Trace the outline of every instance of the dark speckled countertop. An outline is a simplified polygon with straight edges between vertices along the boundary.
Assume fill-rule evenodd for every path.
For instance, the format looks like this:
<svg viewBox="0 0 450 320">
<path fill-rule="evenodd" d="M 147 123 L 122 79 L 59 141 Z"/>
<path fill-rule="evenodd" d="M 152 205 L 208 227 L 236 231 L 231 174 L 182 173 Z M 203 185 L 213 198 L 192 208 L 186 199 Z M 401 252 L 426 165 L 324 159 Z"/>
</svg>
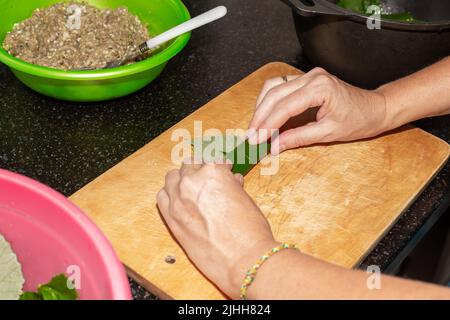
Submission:
<svg viewBox="0 0 450 320">
<path fill-rule="evenodd" d="M 310 68 L 302 54 L 296 36 L 289 9 L 278 0 L 185 0 L 186 4 L 193 16 L 221 4 L 228 5 L 229 13 L 228 18 L 195 32 L 187 48 L 170 63 L 160 78 L 148 87 L 133 95 L 111 102 L 87 104 L 75 104 L 49 99 L 30 90 L 20 83 L 5 66 L 0 65 L 0 167 L 24 174 L 48 185 L 68 196 L 141 147 L 168 128 L 264 64 L 274 61 L 283 61 L 306 71 Z M 378 264 L 385 270 L 429 221 L 450 204 L 450 168 L 448 164 L 406 213 L 366 259 L 362 264 Z M 420 121 L 419 126 L 450 143 L 450 116 Z M 151 295 L 132 282 L 133 295 L 139 299 L 151 299 Z"/>
</svg>

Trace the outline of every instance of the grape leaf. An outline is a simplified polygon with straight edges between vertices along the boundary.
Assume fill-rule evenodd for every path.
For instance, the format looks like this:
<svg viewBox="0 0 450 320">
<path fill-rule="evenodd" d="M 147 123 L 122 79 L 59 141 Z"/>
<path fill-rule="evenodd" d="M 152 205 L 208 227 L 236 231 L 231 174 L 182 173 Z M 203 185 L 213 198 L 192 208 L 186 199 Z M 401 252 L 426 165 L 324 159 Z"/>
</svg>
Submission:
<svg viewBox="0 0 450 320">
<path fill-rule="evenodd" d="M 50 282 L 46 284 L 39 286 L 37 292 L 25 292 L 20 296 L 20 300 L 76 300 L 78 295 L 76 290 L 68 287 L 68 278 L 63 273 L 52 278 Z"/>
<path fill-rule="evenodd" d="M 3 236 L 0 235 L 0 300 L 17 300 L 22 292 L 22 288 L 24 283 L 24 280 L 20 264 L 17 258 L 10 245 Z"/>
<path fill-rule="evenodd" d="M 232 172 L 245 175 L 270 152 L 270 143 L 263 143 L 259 145 L 251 145 L 244 138 L 236 136 L 214 136 L 194 140 L 191 144 L 194 149 L 194 157 L 209 160 L 212 158 L 223 157 L 231 161 L 233 164 Z"/>
<path fill-rule="evenodd" d="M 25 292 L 20 295 L 20 300 L 42 300 L 42 296 L 40 294 L 33 292 Z"/>
</svg>

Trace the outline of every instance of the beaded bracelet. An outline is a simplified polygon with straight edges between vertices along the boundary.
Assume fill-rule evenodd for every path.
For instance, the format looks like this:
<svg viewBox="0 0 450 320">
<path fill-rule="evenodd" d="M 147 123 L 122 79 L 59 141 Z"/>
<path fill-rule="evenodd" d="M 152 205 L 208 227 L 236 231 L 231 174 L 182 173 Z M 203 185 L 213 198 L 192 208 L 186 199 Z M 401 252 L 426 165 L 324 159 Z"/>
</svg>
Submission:
<svg viewBox="0 0 450 320">
<path fill-rule="evenodd" d="M 240 300 L 247 300 L 247 295 L 248 289 L 255 279 L 258 271 L 263 264 L 271 257 L 275 254 L 283 250 L 288 249 L 293 249 L 298 250 L 297 245 L 286 244 L 282 244 L 276 247 L 275 247 L 267 253 L 260 257 L 254 266 L 250 268 L 247 272 L 240 290 Z"/>
</svg>

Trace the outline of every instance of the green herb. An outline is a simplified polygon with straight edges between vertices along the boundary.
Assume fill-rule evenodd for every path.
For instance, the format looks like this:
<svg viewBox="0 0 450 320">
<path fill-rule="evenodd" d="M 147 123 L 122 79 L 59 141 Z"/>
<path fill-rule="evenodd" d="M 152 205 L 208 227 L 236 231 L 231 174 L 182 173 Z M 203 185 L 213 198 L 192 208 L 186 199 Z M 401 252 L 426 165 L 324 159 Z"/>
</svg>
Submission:
<svg viewBox="0 0 450 320">
<path fill-rule="evenodd" d="M 51 279 L 49 283 L 43 285 L 39 285 L 37 292 L 25 292 L 20 296 L 20 300 L 76 300 L 78 295 L 76 290 L 68 288 L 68 279 L 65 274 L 60 274 Z"/>
<path fill-rule="evenodd" d="M 23 292 L 19 298 L 19 300 L 43 300 L 42 296 L 40 294 L 33 292 Z"/>
<path fill-rule="evenodd" d="M 219 158 L 224 158 L 230 160 L 233 164 L 232 172 L 245 175 L 270 152 L 270 143 L 264 143 L 257 145 L 250 145 L 248 141 L 238 136 L 213 136 L 195 140 L 192 144 L 194 151 L 194 156 L 206 160 L 210 160 Z"/>
<path fill-rule="evenodd" d="M 363 15 L 367 15 L 369 7 L 374 5 L 380 7 L 381 7 L 381 0 L 339 0 L 337 4 L 339 6 L 346 9 L 359 13 Z M 412 14 L 407 12 L 403 13 L 388 13 L 382 11 L 381 17 L 385 19 L 406 22 L 416 22 L 419 21 L 415 19 Z"/>
<path fill-rule="evenodd" d="M 373 5 L 380 6 L 381 6 L 381 4 L 380 0 L 338 0 L 340 1 L 336 4 L 341 7 L 361 14 L 366 14 L 369 7 Z"/>
<path fill-rule="evenodd" d="M 396 14 L 383 14 L 381 15 L 382 17 L 383 18 L 391 20 L 407 22 L 418 22 L 420 21 L 416 19 L 409 13 L 398 13 Z"/>
</svg>

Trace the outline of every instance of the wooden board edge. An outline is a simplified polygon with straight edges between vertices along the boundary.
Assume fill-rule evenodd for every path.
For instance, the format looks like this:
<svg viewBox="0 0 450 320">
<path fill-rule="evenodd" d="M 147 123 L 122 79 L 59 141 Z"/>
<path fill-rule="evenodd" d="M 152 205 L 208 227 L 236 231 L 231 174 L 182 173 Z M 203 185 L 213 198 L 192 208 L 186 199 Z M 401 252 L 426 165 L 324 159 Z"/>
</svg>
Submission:
<svg viewBox="0 0 450 320">
<path fill-rule="evenodd" d="M 391 224 L 387 225 L 383 231 L 380 236 L 372 245 L 368 247 L 366 251 L 361 257 L 351 268 L 354 269 L 358 268 L 361 264 L 387 234 L 398 221 L 423 193 L 425 190 L 436 177 L 448 162 L 450 158 L 450 145 L 445 141 L 435 136 L 430 133 L 419 128 L 419 129 L 423 131 L 435 139 L 438 140 L 444 144 L 447 145 L 448 149 L 446 157 L 444 157 L 439 167 L 436 168 L 432 175 L 430 179 L 423 184 L 416 195 L 410 198 L 408 202 L 402 209 L 400 214 L 393 220 Z"/>
<path fill-rule="evenodd" d="M 175 300 L 175 299 L 156 286 L 152 284 L 152 283 L 141 276 L 131 268 L 126 265 L 124 265 L 124 266 L 129 277 L 131 277 L 137 284 L 141 286 L 159 299 L 162 300 Z"/>
</svg>

